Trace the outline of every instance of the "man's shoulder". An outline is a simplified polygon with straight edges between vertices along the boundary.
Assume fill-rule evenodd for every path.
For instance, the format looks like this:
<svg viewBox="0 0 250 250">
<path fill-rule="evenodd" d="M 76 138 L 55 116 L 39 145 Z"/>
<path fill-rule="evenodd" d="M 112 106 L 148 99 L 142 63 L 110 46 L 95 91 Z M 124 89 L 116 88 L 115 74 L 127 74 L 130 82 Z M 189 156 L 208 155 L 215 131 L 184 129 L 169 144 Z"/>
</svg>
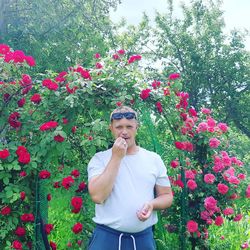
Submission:
<svg viewBox="0 0 250 250">
<path fill-rule="evenodd" d="M 103 151 L 100 151 L 95 154 L 96 157 L 100 158 L 104 158 L 108 156 L 110 156 L 111 152 L 111 148 Z"/>
<path fill-rule="evenodd" d="M 141 153 L 155 158 L 159 158 L 160 157 L 159 154 L 158 154 L 155 152 L 141 147 L 140 148 Z"/>
</svg>

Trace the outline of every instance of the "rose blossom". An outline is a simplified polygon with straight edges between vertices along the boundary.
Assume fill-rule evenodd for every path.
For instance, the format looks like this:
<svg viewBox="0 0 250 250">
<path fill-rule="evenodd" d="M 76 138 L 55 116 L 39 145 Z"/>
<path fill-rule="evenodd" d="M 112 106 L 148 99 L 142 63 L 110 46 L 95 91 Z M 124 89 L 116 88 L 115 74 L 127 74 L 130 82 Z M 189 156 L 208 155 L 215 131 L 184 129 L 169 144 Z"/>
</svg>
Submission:
<svg viewBox="0 0 250 250">
<path fill-rule="evenodd" d="M 71 171 L 71 175 L 76 178 L 79 177 L 80 173 L 78 169 L 75 169 Z"/>
<path fill-rule="evenodd" d="M 59 124 L 55 121 L 51 121 L 47 122 L 41 125 L 40 127 L 40 131 L 44 131 L 49 130 L 53 128 L 56 128 L 58 125 Z"/>
<path fill-rule="evenodd" d="M 70 189 L 68 188 L 74 183 L 74 179 L 70 176 L 63 178 L 62 182 L 62 186 L 66 189 Z"/>
<path fill-rule="evenodd" d="M 30 98 L 31 102 L 33 102 L 35 104 L 39 104 L 40 103 L 42 99 L 41 100 L 41 95 L 37 93 L 36 93 Z"/>
<path fill-rule="evenodd" d="M 75 213 L 79 213 L 81 209 L 82 205 L 83 202 L 81 197 L 73 197 L 71 200 L 71 204 L 73 207 L 72 212 Z"/>
<path fill-rule="evenodd" d="M 193 233 L 197 231 L 198 229 L 198 223 L 192 220 L 189 220 L 187 223 L 187 228 L 188 232 Z"/>
<path fill-rule="evenodd" d="M 22 243 L 20 241 L 16 240 L 12 242 L 12 246 L 11 247 L 17 250 L 22 250 L 23 248 L 22 247 Z"/>
<path fill-rule="evenodd" d="M 7 149 L 2 149 L 4 150 L 0 150 L 0 159 L 4 159 L 3 160 L 9 157 L 10 155 L 9 150 Z"/>
<path fill-rule="evenodd" d="M 5 207 L 1 208 L 0 214 L 3 215 L 9 215 L 11 212 L 11 208 L 8 206 L 3 206 Z"/>
<path fill-rule="evenodd" d="M 57 250 L 57 246 L 56 243 L 55 243 L 51 241 L 49 242 L 51 243 L 49 243 L 52 250 Z"/>
<path fill-rule="evenodd" d="M 243 215 L 242 214 L 238 214 L 234 217 L 233 221 L 236 222 L 240 221 L 243 217 Z"/>
<path fill-rule="evenodd" d="M 170 164 L 172 168 L 177 168 L 175 167 L 179 166 L 179 164 L 178 160 L 172 160 Z"/>
<path fill-rule="evenodd" d="M 178 73 L 171 73 L 168 78 L 170 80 L 175 80 L 179 78 L 180 78 L 180 74 Z"/>
<path fill-rule="evenodd" d="M 217 200 L 213 198 L 215 197 L 211 196 L 208 196 L 210 197 L 205 198 L 204 203 L 204 207 L 208 210 L 215 210 L 217 207 Z"/>
<path fill-rule="evenodd" d="M 145 100 L 146 99 L 150 96 L 150 94 L 151 90 L 149 89 L 145 89 L 141 91 L 140 95 L 141 99 Z"/>
<path fill-rule="evenodd" d="M 212 148 L 218 148 L 218 147 L 220 144 L 220 140 L 219 140 L 216 138 L 211 138 L 209 141 L 209 146 Z"/>
<path fill-rule="evenodd" d="M 21 237 L 25 235 L 26 233 L 26 231 L 24 227 L 20 227 L 20 226 L 16 228 L 15 233 L 17 236 Z"/>
<path fill-rule="evenodd" d="M 20 199 L 23 200 L 25 199 L 26 195 L 27 194 L 23 191 L 21 192 L 20 193 Z"/>
<path fill-rule="evenodd" d="M 208 184 L 213 184 L 215 180 L 215 176 L 212 174 L 205 174 L 204 178 L 204 182 Z"/>
<path fill-rule="evenodd" d="M 217 127 L 224 133 L 228 131 L 228 127 L 227 124 L 223 123 L 218 123 Z"/>
<path fill-rule="evenodd" d="M 223 214 L 226 215 L 232 215 L 234 212 L 233 208 L 227 208 L 223 210 Z"/>
<path fill-rule="evenodd" d="M 73 226 L 72 231 L 76 234 L 77 234 L 81 232 L 83 228 L 83 225 L 80 223 L 78 222 Z"/>
<path fill-rule="evenodd" d="M 62 142 L 66 139 L 65 138 L 58 134 L 59 135 L 54 136 L 54 140 L 58 142 Z"/>
<path fill-rule="evenodd" d="M 217 189 L 219 193 L 224 195 L 225 194 L 228 192 L 229 188 L 227 185 L 220 183 L 217 185 Z"/>
<path fill-rule="evenodd" d="M 190 190 L 193 190 L 197 188 L 197 183 L 193 180 L 191 179 L 187 181 L 187 185 Z"/>
<path fill-rule="evenodd" d="M 222 217 L 221 216 L 217 216 L 215 220 L 215 225 L 217 226 L 221 226 L 222 225 L 224 221 Z"/>
<path fill-rule="evenodd" d="M 45 231 L 47 235 L 51 233 L 51 232 L 54 228 L 53 224 L 45 224 L 45 227 L 44 225 L 45 229 L 44 227 Z"/>
<path fill-rule="evenodd" d="M 35 219 L 33 214 L 22 214 L 21 217 L 21 221 L 26 222 L 34 222 L 34 218 Z"/>
<path fill-rule="evenodd" d="M 46 179 L 50 178 L 51 174 L 49 171 L 45 170 L 41 170 L 39 173 L 39 178 L 42 179 Z"/>
</svg>

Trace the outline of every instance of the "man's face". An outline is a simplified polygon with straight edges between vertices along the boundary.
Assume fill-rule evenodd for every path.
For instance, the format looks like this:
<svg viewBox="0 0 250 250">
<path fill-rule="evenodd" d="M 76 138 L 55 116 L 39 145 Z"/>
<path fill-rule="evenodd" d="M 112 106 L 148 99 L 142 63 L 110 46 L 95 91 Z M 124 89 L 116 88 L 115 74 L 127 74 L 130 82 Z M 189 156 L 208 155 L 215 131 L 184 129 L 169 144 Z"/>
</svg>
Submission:
<svg viewBox="0 0 250 250">
<path fill-rule="evenodd" d="M 133 146 L 135 143 L 135 138 L 137 130 L 137 124 L 138 126 L 136 119 L 129 119 L 123 118 L 119 120 L 112 120 L 111 124 L 110 125 L 110 129 L 112 133 L 116 140 L 119 137 L 125 139 L 128 146 L 129 147 Z"/>
</svg>

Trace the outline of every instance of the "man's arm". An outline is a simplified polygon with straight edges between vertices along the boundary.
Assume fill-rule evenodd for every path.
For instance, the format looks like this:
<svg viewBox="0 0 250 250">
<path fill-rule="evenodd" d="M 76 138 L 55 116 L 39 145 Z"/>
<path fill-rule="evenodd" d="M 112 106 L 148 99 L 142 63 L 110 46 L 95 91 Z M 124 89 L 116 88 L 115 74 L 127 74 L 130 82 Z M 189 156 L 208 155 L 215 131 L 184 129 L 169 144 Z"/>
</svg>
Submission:
<svg viewBox="0 0 250 250">
<path fill-rule="evenodd" d="M 144 221 L 148 219 L 152 213 L 153 210 L 160 210 L 165 209 L 171 206 L 172 205 L 173 197 L 172 191 L 171 187 L 168 187 L 156 185 L 155 187 L 156 193 L 156 198 L 144 204 L 143 208 L 139 211 L 137 213 L 139 220 Z"/>
<path fill-rule="evenodd" d="M 127 145 L 121 137 L 120 137 L 116 139 L 112 148 L 112 154 L 111 158 L 106 167 L 104 171 L 101 175 L 95 176 L 91 178 L 88 184 L 88 188 L 90 195 L 92 199 L 95 203 L 99 204 L 103 203 L 110 194 L 113 188 L 114 183 L 117 175 L 122 158 L 126 155 L 127 147 Z"/>
<path fill-rule="evenodd" d="M 104 202 L 111 192 L 117 175 L 121 159 L 114 157 L 112 157 L 109 162 L 104 171 L 101 175 L 95 176 L 89 181 L 88 186 L 89 193 L 94 203 L 100 204 Z"/>
</svg>

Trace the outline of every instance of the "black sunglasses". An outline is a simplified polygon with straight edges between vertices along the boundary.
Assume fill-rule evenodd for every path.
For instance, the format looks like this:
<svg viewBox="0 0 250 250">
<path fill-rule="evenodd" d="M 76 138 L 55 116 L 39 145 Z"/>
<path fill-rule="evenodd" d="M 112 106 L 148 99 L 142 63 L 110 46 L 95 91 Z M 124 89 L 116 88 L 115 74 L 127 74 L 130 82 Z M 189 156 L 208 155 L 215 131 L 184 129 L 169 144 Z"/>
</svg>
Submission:
<svg viewBox="0 0 250 250">
<path fill-rule="evenodd" d="M 113 113 L 111 116 L 111 121 L 114 120 L 119 120 L 123 118 L 130 119 L 128 120 L 135 119 L 136 119 L 136 114 L 133 112 L 121 112 L 119 113 Z"/>
</svg>

